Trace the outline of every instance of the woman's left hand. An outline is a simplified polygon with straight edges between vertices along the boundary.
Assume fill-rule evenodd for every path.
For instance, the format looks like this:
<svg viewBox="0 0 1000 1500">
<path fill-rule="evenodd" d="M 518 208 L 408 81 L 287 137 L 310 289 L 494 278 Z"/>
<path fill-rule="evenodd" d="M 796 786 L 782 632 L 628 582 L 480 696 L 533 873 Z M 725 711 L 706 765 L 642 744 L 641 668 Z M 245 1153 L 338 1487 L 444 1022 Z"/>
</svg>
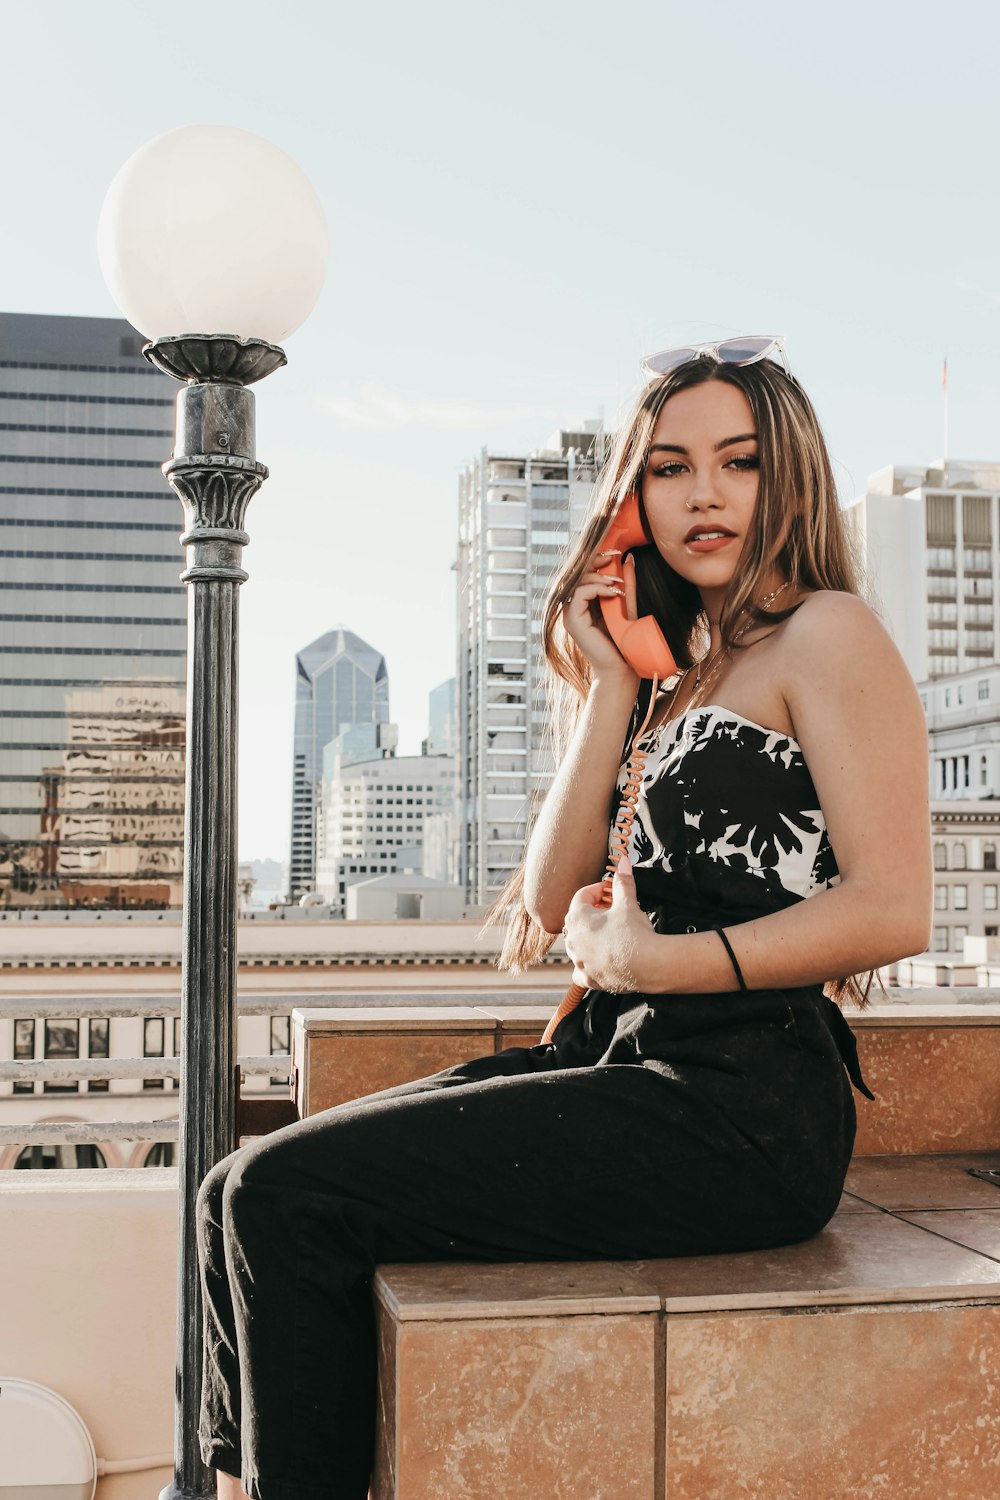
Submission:
<svg viewBox="0 0 1000 1500">
<path fill-rule="evenodd" d="M 619 862 L 612 883 L 612 904 L 606 907 L 602 905 L 603 881 L 577 890 L 568 910 L 563 931 L 567 952 L 574 965 L 573 981 L 583 987 L 621 993 L 644 990 L 644 978 L 650 971 L 651 946 L 658 939 L 637 900 L 635 883 L 628 860 L 623 856 Z"/>
</svg>

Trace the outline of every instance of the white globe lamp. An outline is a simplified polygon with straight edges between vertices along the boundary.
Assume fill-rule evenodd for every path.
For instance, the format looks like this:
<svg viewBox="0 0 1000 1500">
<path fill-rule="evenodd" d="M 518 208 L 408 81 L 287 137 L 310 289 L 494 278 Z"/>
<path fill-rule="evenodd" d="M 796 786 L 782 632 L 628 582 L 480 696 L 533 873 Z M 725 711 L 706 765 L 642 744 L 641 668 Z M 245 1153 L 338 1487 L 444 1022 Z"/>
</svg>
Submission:
<svg viewBox="0 0 1000 1500">
<path fill-rule="evenodd" d="M 254 133 L 224 125 L 189 125 L 161 135 L 136 151 L 119 170 L 105 197 L 98 226 L 98 253 L 103 275 L 118 306 L 130 323 L 151 340 L 194 334 L 222 334 L 278 344 L 302 323 L 316 303 L 324 280 L 328 251 L 328 234 L 322 205 L 307 177 L 287 153 Z"/>
</svg>

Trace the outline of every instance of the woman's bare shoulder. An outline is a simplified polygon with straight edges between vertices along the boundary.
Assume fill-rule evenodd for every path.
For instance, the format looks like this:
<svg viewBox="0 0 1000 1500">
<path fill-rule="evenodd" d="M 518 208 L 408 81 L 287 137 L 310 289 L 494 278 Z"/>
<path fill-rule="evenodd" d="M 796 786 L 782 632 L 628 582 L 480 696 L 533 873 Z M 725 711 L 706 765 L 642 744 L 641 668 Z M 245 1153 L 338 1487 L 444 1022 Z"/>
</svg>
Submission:
<svg viewBox="0 0 1000 1500">
<path fill-rule="evenodd" d="M 884 629 L 876 611 L 859 595 L 846 591 L 829 589 L 803 593 L 789 623 L 824 621 L 824 628 L 833 620 L 865 620 L 873 623 Z"/>
<path fill-rule="evenodd" d="M 865 699 L 873 705 L 912 702 L 919 710 L 919 701 L 912 678 L 890 633 L 874 609 L 859 596 L 844 591 L 824 590 L 807 595 L 786 624 L 782 646 L 782 678 L 785 699 L 794 720 L 809 707 L 822 705 L 826 714 L 849 703 L 854 714 L 860 711 Z"/>
<path fill-rule="evenodd" d="M 875 610 L 858 595 L 844 591 L 818 590 L 804 596 L 793 614 L 787 619 L 782 635 L 785 648 L 796 655 L 817 655 L 824 657 L 832 653 L 862 649 L 895 649 L 888 631 Z"/>
</svg>

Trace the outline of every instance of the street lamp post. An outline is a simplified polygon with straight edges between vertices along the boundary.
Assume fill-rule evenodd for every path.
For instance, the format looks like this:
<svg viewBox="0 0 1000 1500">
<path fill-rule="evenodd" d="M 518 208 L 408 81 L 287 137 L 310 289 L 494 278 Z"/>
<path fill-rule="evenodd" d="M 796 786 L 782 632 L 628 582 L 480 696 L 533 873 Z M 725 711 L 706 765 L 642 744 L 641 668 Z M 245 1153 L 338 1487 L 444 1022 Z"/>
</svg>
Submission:
<svg viewBox="0 0 1000 1500">
<path fill-rule="evenodd" d="M 194 1229 L 195 1195 L 208 1170 L 235 1147 L 239 1084 L 236 1046 L 238 591 L 247 576 L 241 565 L 247 505 L 268 474 L 255 455 L 254 395 L 247 387 L 287 362 L 278 342 L 307 316 L 322 286 L 327 244 L 322 209 L 308 181 L 290 158 L 260 137 L 226 127 L 194 126 L 160 136 L 127 161 L 108 190 L 97 235 L 102 268 L 113 295 L 129 321 L 151 338 L 142 352 L 156 367 L 184 383 L 177 396 L 174 452 L 162 471 L 183 505 L 188 615 L 184 900 L 182 951 L 178 1313 L 174 1477 L 161 1500 L 193 1500 L 213 1494 L 212 1475 L 202 1461 L 197 1436 L 202 1360 L 202 1307 Z M 251 231 L 234 237 L 234 193 L 251 193 Z M 190 333 L 192 327 L 226 332 Z"/>
</svg>

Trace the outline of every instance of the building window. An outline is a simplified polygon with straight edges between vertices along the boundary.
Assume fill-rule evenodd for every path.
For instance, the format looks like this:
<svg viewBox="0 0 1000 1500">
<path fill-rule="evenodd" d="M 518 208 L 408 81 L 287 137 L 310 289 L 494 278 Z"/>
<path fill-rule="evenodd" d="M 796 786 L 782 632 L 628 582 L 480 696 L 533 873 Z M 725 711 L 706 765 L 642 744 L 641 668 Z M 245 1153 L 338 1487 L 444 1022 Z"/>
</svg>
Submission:
<svg viewBox="0 0 1000 1500">
<path fill-rule="evenodd" d="M 940 953 L 948 951 L 949 945 L 949 929 L 945 926 L 935 926 L 933 936 L 933 951 Z"/>
<path fill-rule="evenodd" d="M 963 911 L 968 909 L 968 887 L 964 884 L 955 884 L 952 889 L 953 891 L 953 909 Z"/>
<path fill-rule="evenodd" d="M 967 926 L 957 926 L 954 930 L 954 947 L 957 952 L 962 953 L 964 949 L 964 942 L 968 932 Z"/>
<path fill-rule="evenodd" d="M 989 884 L 983 886 L 984 902 L 984 909 L 988 911 L 994 911 L 998 910 L 998 886 L 994 884 Z"/>
<path fill-rule="evenodd" d="M 935 909 L 940 910 L 948 910 L 948 887 L 944 884 L 936 884 L 934 890 L 934 901 Z"/>
<path fill-rule="evenodd" d="M 157 1142 L 152 1145 L 142 1163 L 142 1167 L 170 1167 L 175 1164 L 176 1148 L 174 1142 Z"/>
<path fill-rule="evenodd" d="M 947 848 L 945 844 L 941 842 L 934 843 L 933 854 L 933 860 L 934 868 L 938 870 L 943 870 L 947 868 Z"/>
<path fill-rule="evenodd" d="M 145 1058 L 160 1058 L 164 1057 L 165 1034 L 164 1018 L 160 1017 L 148 1017 L 144 1021 L 143 1054 Z M 165 1080 L 161 1077 L 143 1079 L 143 1090 L 164 1090 Z"/>
<path fill-rule="evenodd" d="M 983 858 L 983 870 L 996 870 L 997 866 L 996 861 L 996 847 L 994 843 L 988 843 L 984 845 Z"/>
<path fill-rule="evenodd" d="M 109 1046 L 109 1018 L 90 1018 L 88 1024 L 88 1054 L 90 1058 L 108 1059 L 110 1055 Z M 109 1081 L 105 1079 L 90 1079 L 87 1088 L 87 1093 L 105 1093 L 109 1091 Z"/>
<path fill-rule="evenodd" d="M 990 937 L 994 937 L 998 936 L 998 927 L 995 925 L 987 925 L 985 928 L 985 936 Z"/>
<path fill-rule="evenodd" d="M 44 1022 L 44 1055 L 47 1060 L 66 1061 L 79 1059 L 79 1021 L 74 1019 L 61 1019 Z M 69 1083 L 44 1083 L 45 1093 L 79 1092 L 79 1081 Z"/>
<path fill-rule="evenodd" d="M 15 1019 L 14 1024 L 14 1061 L 33 1061 L 35 1054 L 35 1021 L 28 1019 Z M 14 1094 L 34 1094 L 34 1082 L 27 1082 L 14 1082 L 13 1089 Z"/>
<path fill-rule="evenodd" d="M 15 1169 L 107 1168 L 107 1161 L 98 1147 L 85 1144 L 72 1145 L 41 1144 L 25 1147 L 14 1163 Z"/>
<path fill-rule="evenodd" d="M 952 868 L 962 870 L 967 869 L 967 856 L 965 843 L 961 841 L 956 841 L 952 848 Z"/>
<path fill-rule="evenodd" d="M 946 688 L 944 694 L 945 707 L 950 709 L 952 701 L 952 692 L 951 688 Z"/>
<path fill-rule="evenodd" d="M 989 690 L 989 679 L 979 679 L 977 682 L 977 696 L 979 701 L 988 700 L 990 695 Z"/>
<path fill-rule="evenodd" d="M 980 755 L 980 787 L 986 786 L 988 781 L 988 764 L 986 755 Z"/>
</svg>

